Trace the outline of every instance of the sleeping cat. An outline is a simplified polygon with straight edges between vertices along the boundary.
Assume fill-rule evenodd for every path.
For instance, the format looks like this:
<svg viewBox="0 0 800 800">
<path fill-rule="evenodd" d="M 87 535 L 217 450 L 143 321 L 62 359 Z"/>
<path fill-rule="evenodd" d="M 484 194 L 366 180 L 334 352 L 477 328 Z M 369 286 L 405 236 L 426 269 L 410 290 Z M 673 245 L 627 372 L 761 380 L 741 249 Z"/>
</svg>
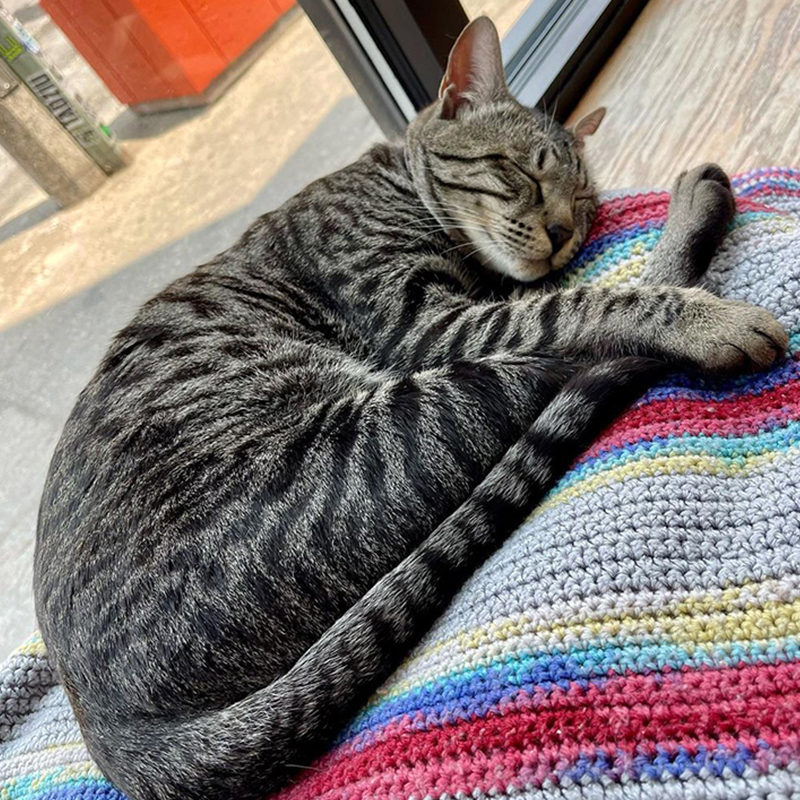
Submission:
<svg viewBox="0 0 800 800">
<path fill-rule="evenodd" d="M 720 168 L 709 164 L 682 175 L 674 189 L 667 228 L 636 288 L 545 290 L 540 280 L 569 261 L 589 230 L 597 201 L 581 151 L 603 116 L 598 110 L 567 131 L 512 99 L 505 85 L 496 30 L 487 18 L 471 22 L 453 48 L 438 100 L 411 123 L 404 143 L 377 145 L 351 166 L 315 183 L 255 224 L 234 247 L 162 291 L 120 332 L 69 418 L 51 465 L 39 516 L 35 584 L 38 618 L 91 753 L 105 774 L 134 800 L 257 798 L 281 786 L 298 764 L 306 764 L 392 671 L 472 571 L 517 527 L 577 453 L 666 364 L 726 372 L 767 366 L 783 354 L 788 337 L 768 312 L 695 289 L 735 211 L 729 182 Z"/>
</svg>

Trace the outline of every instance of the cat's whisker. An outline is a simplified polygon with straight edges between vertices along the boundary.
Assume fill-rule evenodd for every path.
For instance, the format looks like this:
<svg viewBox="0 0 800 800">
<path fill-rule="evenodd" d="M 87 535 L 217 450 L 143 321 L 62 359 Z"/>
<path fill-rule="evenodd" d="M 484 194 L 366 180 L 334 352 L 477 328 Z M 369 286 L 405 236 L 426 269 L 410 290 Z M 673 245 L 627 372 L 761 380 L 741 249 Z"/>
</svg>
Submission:
<svg viewBox="0 0 800 800">
<path fill-rule="evenodd" d="M 552 132 L 552 128 L 555 122 L 558 105 L 560 98 L 560 94 L 556 98 L 552 115 L 551 116 L 550 124 L 547 130 L 547 137 L 549 138 Z"/>
<path fill-rule="evenodd" d="M 458 243 L 440 252 L 444 255 L 456 251 L 461 251 L 463 252 L 464 248 L 469 247 L 471 243 L 473 246 L 463 258 L 467 258 L 481 251 L 482 247 L 475 245 L 471 240 L 466 242 Z"/>
<path fill-rule="evenodd" d="M 442 224 L 453 223 L 460 223 L 464 219 L 476 221 L 481 219 L 479 214 L 475 213 L 465 213 L 460 216 L 457 216 L 451 212 L 447 214 L 438 214 L 436 218 L 427 223 L 435 227 L 442 227 Z M 419 224 L 427 224 L 422 222 Z"/>
<path fill-rule="evenodd" d="M 488 208 L 483 208 L 480 212 L 457 203 L 441 204 L 443 203 L 432 203 L 433 210 L 437 212 L 443 212 L 452 214 L 453 210 L 463 214 L 478 217 L 483 214 L 507 221 L 505 217 L 500 213 Z M 423 202 L 415 206 L 406 206 L 410 209 L 418 208 L 420 209 L 431 210 L 429 206 Z M 402 208 L 402 206 L 397 207 Z"/>
<path fill-rule="evenodd" d="M 412 240 L 412 244 L 430 235 L 440 232 L 446 235 L 447 231 L 440 223 L 431 222 L 416 226 L 390 225 L 391 228 L 405 232 L 420 234 L 416 238 Z M 475 220 L 471 222 L 455 218 L 448 220 L 444 220 L 445 224 L 449 223 L 454 228 L 461 230 L 471 230 L 477 232 L 483 231 L 482 220 Z"/>
<path fill-rule="evenodd" d="M 477 247 L 470 251 L 469 251 L 462 256 L 462 262 L 474 256 L 480 252 L 480 248 Z"/>
<path fill-rule="evenodd" d="M 488 215 L 488 217 L 475 212 L 467 213 L 462 212 L 461 216 L 450 215 L 440 218 L 438 227 L 443 230 L 451 228 L 464 228 L 470 225 L 486 226 L 487 223 L 492 224 L 509 225 L 508 220 L 501 215 Z"/>
<path fill-rule="evenodd" d="M 418 241 L 424 237 L 440 233 L 447 235 L 447 230 L 454 228 L 460 229 L 469 227 L 469 223 L 459 220 L 454 220 L 445 221 L 446 228 L 440 223 L 433 224 L 428 227 L 407 226 L 395 225 L 390 227 L 394 229 L 409 233 L 418 233 L 419 235 L 412 243 Z"/>
<path fill-rule="evenodd" d="M 405 225 L 397 222 L 393 223 L 385 223 L 383 228 L 389 228 L 406 231 L 426 231 L 433 232 L 440 231 L 444 232 L 445 230 L 442 223 L 455 226 L 459 224 L 463 221 L 453 217 L 451 218 L 444 218 L 440 221 L 420 222 L 412 223 Z"/>
<path fill-rule="evenodd" d="M 495 238 L 492 236 L 498 232 L 488 229 L 471 227 L 469 228 L 464 228 L 468 231 L 472 231 L 476 233 L 487 234 L 491 238 Z M 443 255 L 458 249 L 462 248 L 470 242 L 461 242 L 463 243 L 458 243 L 451 247 L 441 251 Z M 482 249 L 481 246 L 476 245 L 475 249 L 472 254 Z"/>
</svg>

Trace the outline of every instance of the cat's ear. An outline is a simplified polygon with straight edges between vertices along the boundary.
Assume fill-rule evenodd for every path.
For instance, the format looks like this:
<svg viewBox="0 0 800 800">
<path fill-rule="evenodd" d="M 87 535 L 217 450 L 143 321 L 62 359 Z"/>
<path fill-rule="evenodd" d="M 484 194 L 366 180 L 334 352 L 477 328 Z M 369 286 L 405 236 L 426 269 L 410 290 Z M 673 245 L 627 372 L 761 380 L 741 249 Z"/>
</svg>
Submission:
<svg viewBox="0 0 800 800">
<path fill-rule="evenodd" d="M 489 17 L 481 16 L 472 21 L 461 33 L 450 53 L 447 68 L 439 89 L 439 97 L 442 101 L 441 116 L 446 119 L 453 119 L 460 107 L 469 104 L 476 105 L 501 97 L 507 90 L 498 33 Z"/>
<path fill-rule="evenodd" d="M 606 111 L 606 107 L 599 107 L 583 117 L 570 128 L 576 139 L 578 146 L 582 147 L 586 138 L 596 132 L 605 115 Z"/>
</svg>

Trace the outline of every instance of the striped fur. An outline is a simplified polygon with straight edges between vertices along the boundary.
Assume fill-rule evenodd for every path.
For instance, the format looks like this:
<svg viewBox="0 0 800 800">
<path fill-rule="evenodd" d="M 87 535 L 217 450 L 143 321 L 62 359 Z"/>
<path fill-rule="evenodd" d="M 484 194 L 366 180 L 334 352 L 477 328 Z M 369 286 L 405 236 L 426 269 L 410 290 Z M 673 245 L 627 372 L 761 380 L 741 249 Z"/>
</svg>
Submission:
<svg viewBox="0 0 800 800">
<path fill-rule="evenodd" d="M 786 346 L 785 332 L 767 312 L 689 287 L 700 277 L 733 212 L 729 181 L 718 167 L 706 166 L 680 177 L 657 262 L 673 287 L 648 274 L 642 288 L 548 291 L 527 282 L 560 265 L 585 236 L 595 204 L 577 138 L 498 90 L 499 47 L 492 23 L 478 19 L 457 42 L 442 98 L 415 121 L 403 145 L 379 145 L 351 166 L 312 185 L 254 225 L 234 247 L 164 290 L 117 336 L 93 380 L 80 396 L 54 455 L 40 511 L 35 575 L 38 618 L 93 759 L 132 800 L 255 797 L 280 786 L 297 763 L 305 763 L 418 640 L 468 574 L 514 529 L 581 449 L 660 363 L 687 363 L 721 370 L 770 365 Z"/>
</svg>

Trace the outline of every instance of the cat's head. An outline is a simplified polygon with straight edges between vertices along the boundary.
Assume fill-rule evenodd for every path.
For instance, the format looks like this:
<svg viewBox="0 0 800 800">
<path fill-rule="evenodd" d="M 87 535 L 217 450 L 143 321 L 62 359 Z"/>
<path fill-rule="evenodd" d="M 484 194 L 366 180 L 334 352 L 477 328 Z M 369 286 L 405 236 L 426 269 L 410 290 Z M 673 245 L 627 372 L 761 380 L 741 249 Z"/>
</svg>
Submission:
<svg viewBox="0 0 800 800">
<path fill-rule="evenodd" d="M 451 235 L 490 268 L 524 282 L 533 281 L 564 265 L 585 239 L 596 209 L 596 194 L 583 160 L 583 140 L 596 130 L 606 110 L 598 109 L 567 130 L 540 112 L 521 105 L 511 95 L 506 85 L 497 30 L 486 16 L 473 20 L 459 37 L 450 54 L 438 101 L 422 112 L 408 127 L 407 150 L 415 185 L 425 203 Z"/>
</svg>

